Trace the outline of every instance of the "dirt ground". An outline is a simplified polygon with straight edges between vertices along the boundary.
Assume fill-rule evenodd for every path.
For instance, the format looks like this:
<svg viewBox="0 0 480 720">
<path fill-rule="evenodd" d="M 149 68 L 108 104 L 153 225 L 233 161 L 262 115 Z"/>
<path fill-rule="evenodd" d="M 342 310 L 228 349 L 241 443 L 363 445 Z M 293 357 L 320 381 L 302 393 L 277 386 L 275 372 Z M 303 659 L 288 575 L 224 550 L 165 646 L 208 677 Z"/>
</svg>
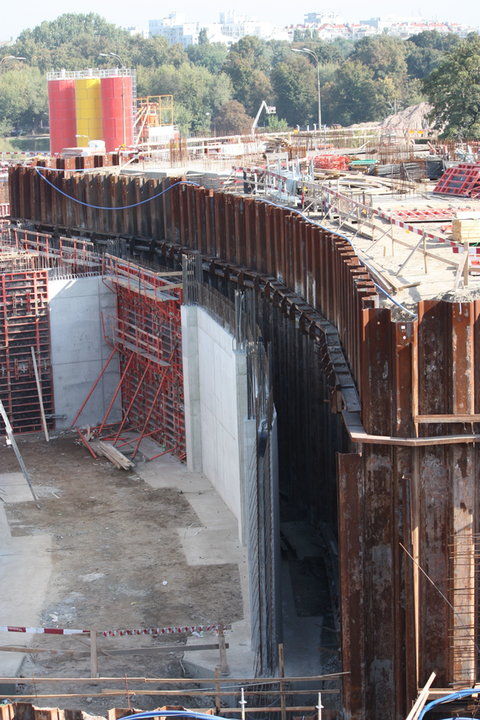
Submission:
<svg viewBox="0 0 480 720">
<path fill-rule="evenodd" d="M 176 488 L 154 489 L 141 479 L 141 473 L 120 471 L 103 458 L 95 460 L 70 437 L 47 442 L 37 439 L 21 440 L 20 448 L 41 504 L 41 510 L 32 502 L 8 503 L 6 511 L 12 537 L 49 534 L 51 538 L 52 571 L 47 591 L 47 601 L 39 621 L 42 627 L 72 628 L 104 630 L 210 624 L 240 620 L 243 614 L 238 565 L 188 565 L 179 540 L 179 529 L 200 528 L 202 524 L 183 493 Z M 124 679 L 107 686 L 119 692 L 115 697 L 96 697 L 107 684 L 90 681 L 81 686 L 74 682 L 25 684 L 16 690 L 22 694 L 81 693 L 81 697 L 33 699 L 36 705 L 83 709 L 103 716 L 109 708 L 130 706 L 147 710 L 165 704 L 178 704 L 179 700 L 155 695 L 139 695 L 129 701 L 121 691 L 143 686 L 130 681 L 131 677 L 164 678 L 184 677 L 183 652 L 184 636 L 171 635 L 163 637 L 98 637 L 99 676 Z M 27 637 L 37 653 L 25 656 L 21 671 L 23 677 L 89 678 L 90 672 L 89 640 L 81 636 L 9 636 L 11 645 L 25 645 Z M 0 445 L 0 472 L 7 473 L 19 471 L 13 450 Z M 134 649 L 159 647 L 163 644 L 175 648 L 167 652 L 134 654 Z M 192 707 L 207 707 L 209 703 L 191 698 L 180 698 L 180 703 Z M 113 656 L 108 654 L 112 649 L 131 650 L 131 654 Z M 217 643 L 216 634 L 205 634 L 204 643 Z M 7 624 L 22 623 L 22 618 L 3 618 Z M 46 649 L 68 651 L 64 654 L 46 653 Z M 72 651 L 84 653 L 84 657 L 72 657 Z M 153 683 L 147 687 L 157 691 L 160 686 Z"/>
</svg>

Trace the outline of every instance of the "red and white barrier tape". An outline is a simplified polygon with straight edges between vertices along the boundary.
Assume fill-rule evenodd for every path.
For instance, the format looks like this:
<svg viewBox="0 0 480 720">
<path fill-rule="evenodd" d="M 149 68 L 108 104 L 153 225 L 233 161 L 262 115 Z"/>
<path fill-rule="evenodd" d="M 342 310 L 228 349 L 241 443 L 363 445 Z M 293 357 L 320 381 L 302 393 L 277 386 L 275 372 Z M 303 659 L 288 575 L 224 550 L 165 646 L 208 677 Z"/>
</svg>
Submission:
<svg viewBox="0 0 480 720">
<path fill-rule="evenodd" d="M 85 634 L 89 634 L 89 630 L 68 629 L 52 628 L 40 628 L 21 626 L 0 626 L 0 632 L 14 632 L 34 634 L 49 634 L 62 635 Z"/>
<path fill-rule="evenodd" d="M 230 629 L 231 625 L 208 625 L 171 627 L 161 628 L 135 629 L 113 630 L 100 632 L 101 635 L 108 637 L 134 635 L 156 635 L 181 634 L 197 632 L 217 632 L 221 630 Z"/>
<path fill-rule="evenodd" d="M 217 624 L 213 625 L 179 626 L 134 629 L 121 629 L 115 630 L 97 631 L 97 634 L 107 637 L 147 635 L 160 635 L 208 632 L 217 632 L 221 630 L 230 629 L 232 625 L 226 625 Z M 91 630 L 79 629 L 41 628 L 22 626 L 0 626 L 0 632 L 14 632 L 36 634 L 70 635 L 79 634 L 89 634 Z"/>
</svg>

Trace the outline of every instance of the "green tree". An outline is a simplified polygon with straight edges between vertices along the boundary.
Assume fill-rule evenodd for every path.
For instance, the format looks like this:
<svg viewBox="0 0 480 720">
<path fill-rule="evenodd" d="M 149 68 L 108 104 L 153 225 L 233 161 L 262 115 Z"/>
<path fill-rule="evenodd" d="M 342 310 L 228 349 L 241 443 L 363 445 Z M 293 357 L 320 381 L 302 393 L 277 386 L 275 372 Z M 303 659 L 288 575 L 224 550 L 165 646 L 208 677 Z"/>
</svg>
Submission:
<svg viewBox="0 0 480 720">
<path fill-rule="evenodd" d="M 0 133 L 4 135 L 13 134 L 24 134 L 39 131 L 42 125 L 47 123 L 48 115 L 46 80 L 43 74 L 36 68 L 23 67 L 4 72 L 0 76 Z"/>
<path fill-rule="evenodd" d="M 268 42 L 268 47 L 271 54 L 270 64 L 268 69 L 268 73 L 270 76 L 275 66 L 280 62 L 288 61 L 292 56 L 291 52 L 292 50 L 292 44 L 289 42 L 281 40 L 273 40 Z"/>
<path fill-rule="evenodd" d="M 243 105 L 235 100 L 231 100 L 220 107 L 215 117 L 216 131 L 218 135 L 245 134 L 250 132 L 254 119 L 247 114 Z"/>
<path fill-rule="evenodd" d="M 127 65 L 130 54 L 130 50 L 133 41 L 128 32 L 110 23 L 94 13 L 86 14 L 66 13 L 53 21 L 43 22 L 37 27 L 22 32 L 12 47 L 12 54 L 25 57 L 28 63 L 36 66 L 43 71 L 61 67 L 68 69 L 81 69 L 85 67 L 98 65 L 101 61 L 99 52 L 116 52 Z"/>
<path fill-rule="evenodd" d="M 195 134 L 206 127 L 206 119 L 209 115 L 214 116 L 218 109 L 232 98 L 232 86 L 229 78 L 224 72 L 214 76 L 206 68 L 188 63 L 184 63 L 178 69 L 171 65 L 162 65 L 157 70 L 149 72 L 150 94 L 172 94 L 174 98 L 174 106 L 175 118 L 178 123 L 178 113 L 182 113 L 182 123 L 190 133 Z"/>
<path fill-rule="evenodd" d="M 139 39 L 135 41 L 132 52 L 132 63 L 133 67 L 141 66 L 155 68 L 159 66 L 168 64 L 178 68 L 184 63 L 188 61 L 188 56 L 180 44 L 170 44 L 164 37 L 156 36 L 156 37 L 145 39 Z"/>
<path fill-rule="evenodd" d="M 347 60 L 335 73 L 334 81 L 325 85 L 323 89 L 323 104 L 326 123 L 339 123 L 343 125 L 350 125 L 355 123 L 379 120 L 388 114 L 388 107 L 379 87 L 375 81 L 373 71 L 358 61 Z"/>
<path fill-rule="evenodd" d="M 343 61 L 344 57 L 339 47 L 332 43 L 321 40 L 313 42 L 294 43 L 292 47 L 290 44 L 290 50 L 294 47 L 298 49 L 307 48 L 315 52 L 321 64 L 334 63 L 338 64 Z"/>
<path fill-rule="evenodd" d="M 198 40 L 198 44 L 201 45 L 205 45 L 209 43 L 207 28 L 201 28 L 199 32 Z"/>
<path fill-rule="evenodd" d="M 268 115 L 267 118 L 267 127 L 268 131 L 273 132 L 283 132 L 288 130 L 289 128 L 288 122 L 284 119 L 280 118 L 276 115 Z"/>
<path fill-rule="evenodd" d="M 406 76 L 407 69 L 406 60 L 406 47 L 404 41 L 390 36 L 383 35 L 363 38 L 357 42 L 349 60 L 360 62 L 372 71 L 374 79 L 380 79 L 390 76 L 402 78 Z"/>
<path fill-rule="evenodd" d="M 278 116 L 285 119 L 292 126 L 309 124 L 316 121 L 317 105 L 317 79 L 316 70 L 306 57 L 292 53 L 288 60 L 275 66 L 272 73 L 272 81 L 275 92 L 275 100 Z"/>
<path fill-rule="evenodd" d="M 412 43 L 418 47 L 433 50 L 437 50 L 441 52 L 446 52 L 452 50 L 460 41 L 459 35 L 450 34 L 449 35 L 435 31 L 424 31 L 410 37 L 408 42 Z"/>
<path fill-rule="evenodd" d="M 273 92 L 269 76 L 273 52 L 273 48 L 263 41 L 256 37 L 246 36 L 231 47 L 224 65 L 224 70 L 231 78 L 234 90 L 234 98 L 243 104 L 249 114 L 255 115 L 262 101 L 271 102 L 273 98 Z"/>
<path fill-rule="evenodd" d="M 227 47 L 222 43 L 206 43 L 204 44 L 192 45 L 187 48 L 187 56 L 194 65 L 206 67 L 211 73 L 219 73 L 224 65 L 228 52 Z"/>
<path fill-rule="evenodd" d="M 348 58 L 354 50 L 355 44 L 354 40 L 341 37 L 340 38 L 336 38 L 330 43 L 332 47 L 336 49 L 344 60 Z"/>
<path fill-rule="evenodd" d="M 441 62 L 448 51 L 452 50 L 460 42 L 460 38 L 455 35 L 445 35 L 435 31 L 426 31 L 410 37 L 406 43 L 407 53 L 406 57 L 408 72 L 413 78 L 422 79 L 426 78 Z"/>
<path fill-rule="evenodd" d="M 454 137 L 461 135 L 467 138 L 480 138 L 480 36 L 474 33 L 453 48 L 445 57 L 441 64 L 425 79 L 423 87 L 429 101 L 433 106 L 431 118 L 442 132 L 444 137 Z"/>
</svg>

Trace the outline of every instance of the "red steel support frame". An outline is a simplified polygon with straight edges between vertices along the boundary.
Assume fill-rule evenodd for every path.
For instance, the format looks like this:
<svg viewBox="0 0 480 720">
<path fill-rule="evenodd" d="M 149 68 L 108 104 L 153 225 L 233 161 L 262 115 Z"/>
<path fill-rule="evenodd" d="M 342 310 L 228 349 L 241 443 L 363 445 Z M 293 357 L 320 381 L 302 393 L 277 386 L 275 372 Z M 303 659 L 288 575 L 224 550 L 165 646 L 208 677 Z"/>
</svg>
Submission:
<svg viewBox="0 0 480 720">
<path fill-rule="evenodd" d="M 109 415 L 112 409 L 114 403 L 122 386 L 123 381 L 127 374 L 134 357 L 134 353 L 132 353 L 128 359 L 125 367 L 122 373 L 119 381 L 111 399 L 108 406 L 101 424 L 98 431 L 98 434 L 101 435 L 106 424 Z"/>
<path fill-rule="evenodd" d="M 152 415 L 155 409 L 156 403 L 163 387 L 168 376 L 168 368 L 165 368 L 163 372 L 162 377 L 155 394 L 153 402 L 145 420 L 141 433 L 138 439 L 133 452 L 132 457 L 135 458 L 140 446 L 141 441 L 145 435 L 146 431 Z M 173 361 L 174 354 L 176 350 L 176 347 L 174 347 L 171 354 L 170 359 L 172 363 Z M 153 434 L 153 432 L 148 434 Z"/>
<path fill-rule="evenodd" d="M 90 429 L 93 437 L 101 437 L 116 399 L 121 391 L 123 413 L 121 423 L 115 423 L 107 439 L 119 448 L 134 444 L 132 458 L 136 457 L 144 438 L 151 437 L 182 459 L 185 459 L 185 430 L 183 400 L 183 377 L 181 351 L 181 319 L 180 306 L 182 297 L 180 277 L 181 273 L 158 273 L 121 259 L 106 255 L 104 259 L 104 281 L 117 294 L 117 316 L 113 319 L 112 328 L 107 330 L 103 318 L 104 332 L 107 340 L 113 347 L 109 358 L 75 418 L 76 423 L 112 358 L 117 352 L 120 361 L 121 375 L 100 426 Z M 121 435 L 128 431 L 135 433 L 135 439 L 124 440 Z"/>
<path fill-rule="evenodd" d="M 101 371 L 87 395 L 84 401 L 75 416 L 72 422 L 72 427 L 76 426 L 78 420 L 95 390 L 113 358 L 116 352 L 116 348 L 114 346 L 109 356 Z"/>
<path fill-rule="evenodd" d="M 32 356 L 32 347 L 38 360 L 38 368 L 48 429 L 53 428 L 53 387 L 50 357 L 50 329 L 48 311 L 47 271 L 26 269 L 0 273 L 0 394 L 15 433 L 40 431 L 42 427 L 39 399 Z"/>
<path fill-rule="evenodd" d="M 150 359 L 145 368 L 144 372 L 130 401 L 123 415 L 123 419 L 115 436 L 113 442 L 114 446 L 117 443 L 126 423 L 133 405 L 146 377 L 148 372 L 151 365 Z"/>
</svg>

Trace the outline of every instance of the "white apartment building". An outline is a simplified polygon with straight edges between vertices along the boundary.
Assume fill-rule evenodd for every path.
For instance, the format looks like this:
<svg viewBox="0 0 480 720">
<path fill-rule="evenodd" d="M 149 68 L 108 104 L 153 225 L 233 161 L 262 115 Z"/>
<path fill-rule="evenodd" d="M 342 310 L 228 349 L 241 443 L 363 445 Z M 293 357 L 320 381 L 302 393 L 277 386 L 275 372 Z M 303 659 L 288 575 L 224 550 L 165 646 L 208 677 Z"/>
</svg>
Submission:
<svg viewBox="0 0 480 720">
<path fill-rule="evenodd" d="M 324 11 L 320 12 L 312 12 L 304 14 L 304 24 L 292 25 L 288 28 L 292 40 L 295 30 L 307 30 L 314 31 L 317 38 L 327 41 L 342 37 L 357 40 L 371 35 L 384 34 L 404 39 L 424 31 L 435 31 L 445 34 L 456 34 L 463 37 L 475 29 L 456 23 L 445 21 L 441 22 L 428 20 L 418 16 L 410 17 L 387 16 L 355 21 L 348 21 L 333 11 Z"/>
<path fill-rule="evenodd" d="M 272 39 L 283 40 L 289 40 L 289 34 L 285 29 L 277 28 L 271 23 L 235 14 L 234 10 L 220 13 L 218 22 L 213 23 L 187 22 L 183 13 L 172 13 L 162 20 L 149 20 L 149 32 L 151 37 L 158 36 L 163 37 L 171 43 L 178 43 L 185 47 L 198 43 L 199 34 L 201 29 L 206 28 L 208 38 L 212 42 L 221 42 L 227 45 L 233 44 L 243 37 L 247 36 L 253 36 L 268 40 Z"/>
</svg>

